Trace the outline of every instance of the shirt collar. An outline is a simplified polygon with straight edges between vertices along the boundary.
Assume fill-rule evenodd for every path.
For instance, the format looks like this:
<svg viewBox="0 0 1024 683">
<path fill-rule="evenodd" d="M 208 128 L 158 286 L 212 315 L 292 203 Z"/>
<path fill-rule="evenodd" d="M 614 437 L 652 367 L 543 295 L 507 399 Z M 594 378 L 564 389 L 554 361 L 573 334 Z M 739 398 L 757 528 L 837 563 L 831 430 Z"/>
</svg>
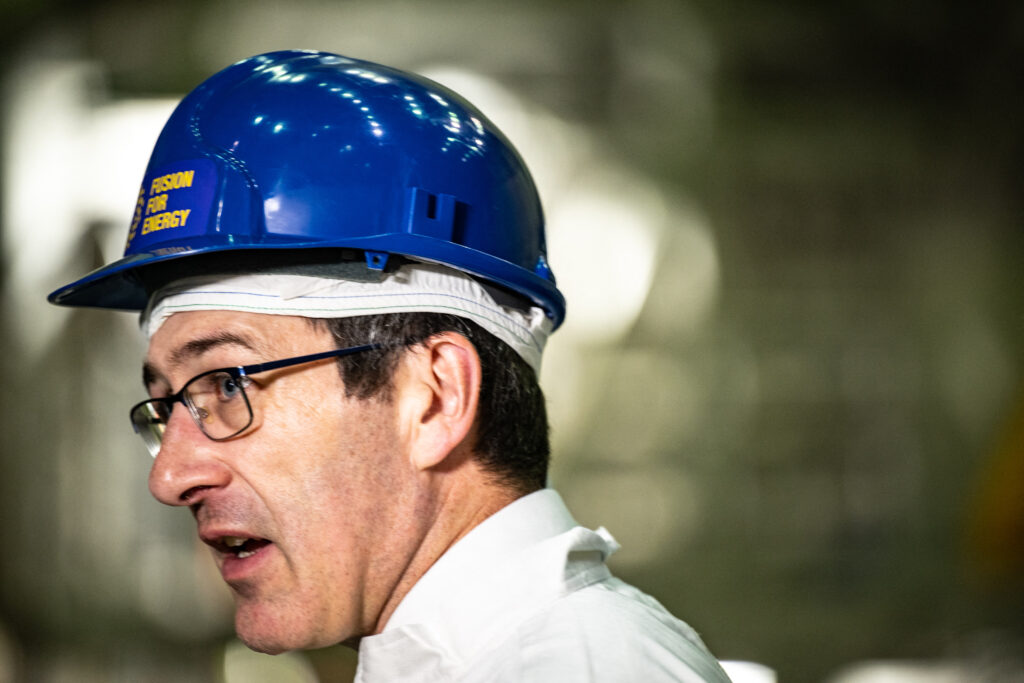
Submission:
<svg viewBox="0 0 1024 683">
<path fill-rule="evenodd" d="M 444 554 L 435 563 L 413 587 L 398 606 L 385 627 L 384 631 L 414 623 L 430 622 L 436 620 L 441 608 L 459 589 L 467 579 L 485 575 L 493 571 L 495 565 L 546 539 L 573 529 L 577 524 L 558 493 L 552 489 L 542 489 L 517 499 L 475 527 Z"/>
<path fill-rule="evenodd" d="M 449 549 L 405 596 L 381 634 L 361 639 L 357 681 L 428 681 L 449 680 L 450 674 L 476 655 L 482 647 L 546 605 L 567 594 L 611 576 L 604 562 L 619 546 L 604 528 L 593 531 L 577 526 L 558 493 L 547 488 L 520 498 L 481 523 Z"/>
</svg>

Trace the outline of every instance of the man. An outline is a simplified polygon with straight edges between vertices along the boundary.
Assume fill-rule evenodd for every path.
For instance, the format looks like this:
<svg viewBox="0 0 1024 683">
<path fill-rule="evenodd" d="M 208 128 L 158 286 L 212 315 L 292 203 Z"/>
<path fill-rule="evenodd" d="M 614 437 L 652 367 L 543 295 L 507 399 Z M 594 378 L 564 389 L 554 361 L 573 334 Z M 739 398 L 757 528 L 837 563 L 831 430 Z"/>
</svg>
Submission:
<svg viewBox="0 0 1024 683">
<path fill-rule="evenodd" d="M 158 138 L 138 197 L 124 258 L 50 294 L 56 304 L 139 310 L 149 344 L 142 378 L 151 397 L 131 409 L 131 421 L 154 457 L 149 488 L 165 504 L 189 507 L 235 599 L 237 635 L 251 648 L 270 653 L 348 642 L 360 648 L 359 681 L 727 681 L 695 633 L 651 598 L 611 576 L 604 562 L 618 547 L 607 531 L 579 528 L 547 482 L 547 420 L 537 376 L 545 338 L 563 319 L 566 307 L 546 261 L 541 208 L 530 175 L 511 145 L 483 115 L 454 93 L 416 75 L 327 53 L 290 51 L 255 56 L 216 73 L 183 99 Z"/>
</svg>

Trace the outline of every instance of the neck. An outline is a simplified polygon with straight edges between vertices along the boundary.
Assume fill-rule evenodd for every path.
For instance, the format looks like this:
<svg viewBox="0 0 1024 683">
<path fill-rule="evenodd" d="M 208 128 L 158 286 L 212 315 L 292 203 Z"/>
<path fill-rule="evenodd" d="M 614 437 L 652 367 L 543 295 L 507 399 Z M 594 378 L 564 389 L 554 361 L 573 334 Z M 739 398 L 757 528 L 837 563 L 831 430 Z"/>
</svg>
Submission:
<svg viewBox="0 0 1024 683">
<path fill-rule="evenodd" d="M 483 521 L 520 497 L 522 493 L 494 483 L 492 476 L 480 470 L 474 462 L 464 476 L 452 478 L 450 472 L 442 476 L 443 484 L 433 490 L 422 510 L 425 530 L 421 541 L 391 592 L 381 612 L 371 633 L 376 634 L 382 632 L 391 616 L 411 589 L 444 553 Z"/>
</svg>

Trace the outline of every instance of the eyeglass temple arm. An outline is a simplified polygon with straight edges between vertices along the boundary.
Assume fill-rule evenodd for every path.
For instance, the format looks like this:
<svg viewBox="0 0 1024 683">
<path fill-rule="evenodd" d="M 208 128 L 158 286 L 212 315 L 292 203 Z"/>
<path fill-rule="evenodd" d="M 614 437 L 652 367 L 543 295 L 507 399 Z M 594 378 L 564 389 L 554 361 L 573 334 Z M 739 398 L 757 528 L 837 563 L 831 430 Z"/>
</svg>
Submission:
<svg viewBox="0 0 1024 683">
<path fill-rule="evenodd" d="M 243 375 L 255 374 L 262 372 L 333 357 L 343 357 L 352 354 L 384 348 L 383 344 L 367 344 L 343 349 L 338 349 L 281 360 L 243 366 L 239 369 Z"/>
</svg>

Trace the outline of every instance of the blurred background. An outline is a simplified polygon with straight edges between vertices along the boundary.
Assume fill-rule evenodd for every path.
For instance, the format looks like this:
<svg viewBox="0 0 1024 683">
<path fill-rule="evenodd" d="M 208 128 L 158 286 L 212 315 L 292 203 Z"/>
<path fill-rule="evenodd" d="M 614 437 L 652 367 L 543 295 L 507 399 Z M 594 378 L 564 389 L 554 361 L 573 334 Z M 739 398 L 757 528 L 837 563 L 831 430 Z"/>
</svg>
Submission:
<svg viewBox="0 0 1024 683">
<path fill-rule="evenodd" d="M 1024 188 L 1024 6 L 1016 4 L 666 0 L 619 1 L 183 0 L 173 3 L 82 0 L 0 1 L 0 235 L 0 681 L 350 681 L 356 658 L 342 647 L 272 658 L 247 652 L 232 636 L 230 602 L 185 513 L 161 508 L 146 492 L 147 457 L 128 426 L 127 408 L 142 396 L 139 368 L 143 347 L 133 315 L 49 307 L 46 293 L 120 254 L 142 173 L 156 135 L 177 99 L 214 72 L 245 56 L 281 48 L 319 48 L 421 72 L 466 95 L 506 131 L 533 169 L 547 211 L 551 261 L 569 301 L 569 320 L 551 340 L 541 380 L 550 401 L 555 453 L 551 479 L 584 524 L 606 526 L 624 546 L 611 565 L 695 627 L 718 657 L 767 666 L 781 682 L 1020 681 L 1024 679 Z"/>
</svg>

